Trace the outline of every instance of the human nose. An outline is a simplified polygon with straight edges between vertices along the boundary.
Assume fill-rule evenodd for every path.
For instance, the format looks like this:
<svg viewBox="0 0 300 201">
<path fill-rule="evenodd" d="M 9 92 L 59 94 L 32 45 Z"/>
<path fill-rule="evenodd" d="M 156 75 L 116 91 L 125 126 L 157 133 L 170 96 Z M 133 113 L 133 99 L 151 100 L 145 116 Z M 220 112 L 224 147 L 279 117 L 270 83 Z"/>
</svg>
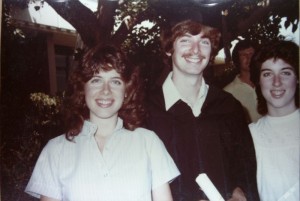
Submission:
<svg viewBox="0 0 300 201">
<path fill-rule="evenodd" d="M 251 58 L 251 55 L 250 54 L 246 54 L 245 57 L 248 62 Z"/>
<path fill-rule="evenodd" d="M 192 46 L 192 52 L 195 54 L 199 53 L 199 45 L 197 43 L 193 43 Z"/>
<path fill-rule="evenodd" d="M 253 55 L 253 53 L 249 53 L 247 56 L 248 60 L 250 61 L 252 59 Z"/>
<path fill-rule="evenodd" d="M 108 95 L 111 91 L 109 83 L 105 82 L 107 83 L 104 83 L 102 90 L 103 94 Z"/>
<path fill-rule="evenodd" d="M 273 78 L 273 86 L 280 86 L 282 82 L 281 81 L 281 77 L 279 75 L 275 75 Z"/>
</svg>

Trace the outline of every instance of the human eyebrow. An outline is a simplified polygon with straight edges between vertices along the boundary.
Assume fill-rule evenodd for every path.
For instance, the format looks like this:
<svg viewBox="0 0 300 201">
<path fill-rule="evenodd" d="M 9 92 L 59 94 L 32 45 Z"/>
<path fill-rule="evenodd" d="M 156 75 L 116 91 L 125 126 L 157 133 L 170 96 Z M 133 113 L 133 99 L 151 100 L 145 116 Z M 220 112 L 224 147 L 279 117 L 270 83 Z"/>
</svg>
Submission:
<svg viewBox="0 0 300 201">
<path fill-rule="evenodd" d="M 178 37 L 181 37 L 179 38 L 184 37 L 191 37 L 193 35 L 191 34 L 187 32 L 188 33 L 185 33 Z"/>
<path fill-rule="evenodd" d="M 265 68 L 266 69 L 261 69 L 260 72 L 271 71 L 271 69 Z"/>
<path fill-rule="evenodd" d="M 102 76 L 98 75 L 93 75 L 92 78 L 102 78 Z"/>
<path fill-rule="evenodd" d="M 295 69 L 293 67 L 289 66 L 282 68 L 282 70 L 288 70 L 295 71 Z"/>
<path fill-rule="evenodd" d="M 120 76 L 113 76 L 115 77 L 111 77 L 111 79 L 121 79 L 122 81 L 122 77 Z"/>
<path fill-rule="evenodd" d="M 188 37 L 192 36 L 192 34 L 188 32 L 185 33 L 181 36 L 188 36 Z"/>
</svg>

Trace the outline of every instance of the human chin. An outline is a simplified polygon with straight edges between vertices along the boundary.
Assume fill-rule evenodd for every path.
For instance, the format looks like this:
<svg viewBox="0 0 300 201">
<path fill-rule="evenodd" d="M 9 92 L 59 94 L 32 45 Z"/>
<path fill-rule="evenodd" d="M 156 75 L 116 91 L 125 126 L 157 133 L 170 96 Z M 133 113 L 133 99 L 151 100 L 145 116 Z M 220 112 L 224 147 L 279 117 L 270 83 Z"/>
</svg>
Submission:
<svg viewBox="0 0 300 201">
<path fill-rule="evenodd" d="M 116 117 L 118 114 L 118 110 L 116 109 L 100 109 L 96 110 L 91 110 L 90 113 L 90 119 L 108 119 L 114 117 Z"/>
</svg>

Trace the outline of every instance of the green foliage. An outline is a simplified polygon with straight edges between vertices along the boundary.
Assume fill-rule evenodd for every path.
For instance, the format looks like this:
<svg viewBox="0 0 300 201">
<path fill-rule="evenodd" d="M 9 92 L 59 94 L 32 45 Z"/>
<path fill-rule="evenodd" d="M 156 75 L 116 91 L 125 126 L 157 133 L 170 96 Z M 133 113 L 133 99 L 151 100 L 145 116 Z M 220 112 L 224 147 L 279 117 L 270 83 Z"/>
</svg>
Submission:
<svg viewBox="0 0 300 201">
<path fill-rule="evenodd" d="M 117 11 L 116 19 L 116 23 L 120 23 L 125 17 L 130 16 L 132 20 L 136 25 L 134 26 L 132 31 L 124 42 L 122 46 L 123 50 L 127 52 L 131 55 L 133 55 L 139 52 L 140 48 L 144 48 L 146 46 L 150 48 L 148 52 L 157 53 L 157 46 L 153 47 L 149 47 L 150 44 L 154 44 L 158 42 L 160 32 L 160 28 L 158 25 L 162 18 L 161 16 L 157 15 L 156 11 L 152 9 L 148 6 L 147 0 L 139 0 L 137 1 L 127 1 L 123 4 L 121 6 Z M 148 22 L 146 26 L 142 26 L 140 23 L 146 22 L 144 21 Z"/>
<path fill-rule="evenodd" d="M 126 16 L 130 16 L 134 19 L 136 19 L 140 13 L 144 12 L 147 9 L 148 5 L 147 0 L 134 0 L 130 1 L 125 1 L 125 3 L 121 4 L 121 6 L 116 11 L 116 21 L 119 22 L 123 20 Z"/>
<path fill-rule="evenodd" d="M 242 37 L 248 38 L 261 44 L 265 43 L 267 41 L 277 39 L 284 39 L 284 37 L 279 34 L 279 29 L 282 28 L 280 24 L 282 18 L 286 17 L 285 28 L 289 27 L 290 25 L 294 26 L 292 27 L 293 33 L 298 28 L 299 20 L 299 0 L 291 0 L 287 3 L 280 0 L 272 0 L 269 6 L 273 8 L 265 11 L 264 16 L 258 23 L 254 23 L 245 33 L 241 34 Z M 227 18 L 229 27 L 228 27 L 231 31 L 235 32 L 236 26 L 238 24 L 238 20 L 246 19 L 257 10 L 263 8 L 261 4 L 265 1 L 259 0 L 239 0 L 234 3 L 228 10 L 229 14 Z"/>
<path fill-rule="evenodd" d="M 194 13 L 198 9 L 193 6 L 183 6 L 178 9 L 179 3 L 176 8 L 175 3 L 168 5 L 164 8 L 157 9 L 157 7 L 154 7 L 147 4 L 148 0 L 138 0 L 134 1 L 125 1 L 118 11 L 116 19 L 119 23 L 125 16 L 132 16 L 136 23 L 139 23 L 145 20 L 147 20 L 155 25 L 150 27 L 135 26 L 133 30 L 124 42 L 122 46 L 123 49 L 135 58 L 142 61 L 149 61 L 145 58 L 147 54 L 151 58 L 156 55 L 159 60 L 161 57 L 160 46 L 159 44 L 160 30 L 164 28 L 166 20 L 172 16 L 176 18 L 179 13 Z M 251 16 L 257 9 L 263 9 L 262 4 L 267 2 L 260 0 L 235 0 L 230 6 L 226 8 L 229 14 L 226 18 L 227 19 L 228 29 L 234 37 L 230 39 L 233 40 L 239 36 L 256 41 L 260 44 L 262 44 L 267 41 L 277 39 L 283 39 L 284 37 L 279 34 L 281 18 L 286 17 L 285 28 L 292 24 L 294 32 L 298 28 L 299 16 L 299 12 L 298 10 L 299 4 L 298 0 L 292 0 L 288 3 L 284 3 L 280 0 L 270 1 L 271 3 L 272 9 L 264 11 L 264 15 L 258 23 L 254 23 L 250 28 L 242 33 L 236 34 L 238 22 L 242 19 L 245 20 Z M 191 14 L 191 18 L 195 15 Z"/>
<path fill-rule="evenodd" d="M 49 139 L 57 135 L 61 132 L 61 124 L 59 112 L 59 109 L 61 105 L 61 97 L 48 95 L 43 93 L 32 93 L 30 96 L 31 105 L 27 108 L 29 108 L 23 123 L 17 124 L 15 126 L 20 128 L 21 133 L 15 133 L 11 136 L 6 136 L 4 141 L 1 145 L 1 155 L 2 165 L 1 169 L 2 179 L 2 199 L 8 201 L 14 201 L 19 200 L 23 201 L 30 200 L 35 200 L 23 192 L 28 182 L 37 159 L 42 149 Z"/>
<path fill-rule="evenodd" d="M 250 28 L 247 33 L 244 34 L 244 37 L 251 39 L 252 41 L 256 41 L 258 44 L 262 45 L 265 43 L 266 43 L 271 40 L 282 39 L 284 39 L 284 36 L 280 35 L 279 29 L 282 27 L 279 24 L 281 20 L 280 18 L 276 17 L 277 18 L 272 18 L 261 21 L 261 22 L 254 25 L 253 24 L 253 28 Z"/>
<path fill-rule="evenodd" d="M 156 10 L 149 6 L 147 0 L 138 0 L 134 1 L 127 1 L 117 10 L 116 23 L 120 24 L 122 19 L 130 15 L 135 25 L 132 30 L 128 35 L 127 39 L 123 42 L 121 47 L 124 52 L 126 52 L 133 62 L 141 67 L 142 75 L 144 78 L 146 88 L 153 84 L 154 81 L 160 73 L 162 69 L 162 65 L 160 43 L 160 32 L 165 20 Z"/>
<path fill-rule="evenodd" d="M 23 33 L 22 29 L 18 28 L 19 27 L 14 26 L 14 20 L 13 20 L 11 15 L 10 14 L 10 9 L 11 5 L 9 2 L 5 1 L 4 0 L 3 7 L 3 14 L 2 12 L 3 20 L 3 28 L 4 26 L 6 30 L 1 33 L 5 36 L 2 37 L 8 37 L 12 39 L 14 38 L 17 39 L 24 39 L 25 37 L 24 33 Z M 17 4 L 17 5 L 21 6 L 18 4 L 22 2 L 21 1 Z M 27 5 L 26 2 L 25 5 Z"/>
<path fill-rule="evenodd" d="M 61 97 L 55 96 L 51 97 L 51 96 L 44 93 L 38 92 L 39 93 L 34 93 L 30 94 L 30 99 L 32 102 L 34 107 L 33 108 L 33 113 L 32 117 L 29 117 L 28 121 L 32 123 L 34 127 L 39 126 L 52 126 L 54 127 L 58 125 L 57 118 L 59 114 L 59 110 L 61 103 Z"/>
</svg>

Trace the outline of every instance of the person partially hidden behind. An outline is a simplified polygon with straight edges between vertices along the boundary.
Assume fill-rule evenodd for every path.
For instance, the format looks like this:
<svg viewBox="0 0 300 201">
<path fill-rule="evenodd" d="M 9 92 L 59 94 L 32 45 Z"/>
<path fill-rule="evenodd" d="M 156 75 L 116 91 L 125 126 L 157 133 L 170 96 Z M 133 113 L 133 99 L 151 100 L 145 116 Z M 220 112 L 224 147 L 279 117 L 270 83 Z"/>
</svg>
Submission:
<svg viewBox="0 0 300 201">
<path fill-rule="evenodd" d="M 74 72 L 69 82 L 69 87 L 66 93 L 66 99 L 64 107 L 66 120 L 66 133 L 50 140 L 41 153 L 25 191 L 43 201 L 134 201 L 173 201 L 168 183 L 178 176 L 179 172 L 177 168 L 162 142 L 152 131 L 139 127 L 142 121 L 143 108 L 139 88 L 140 88 L 138 71 L 128 62 L 121 52 L 111 46 L 98 46 L 87 51 L 79 65 Z"/>
<path fill-rule="evenodd" d="M 264 46 L 253 58 L 253 65 L 251 72 L 251 80 L 255 85 L 258 98 L 258 112 L 264 116 L 255 123 L 249 125 L 254 142 L 257 158 L 257 178 L 259 194 L 262 201 L 300 201 L 299 193 L 300 135 L 300 121 L 299 98 L 299 46 L 290 41 L 277 41 Z"/>
<path fill-rule="evenodd" d="M 162 34 L 162 46 L 172 70 L 165 80 L 162 86 L 157 86 L 148 94 L 147 103 L 148 115 L 146 119 L 146 127 L 155 132 L 162 140 L 182 174 L 171 183 L 172 194 L 175 201 L 197 201 L 207 199 L 194 180 L 201 173 L 206 173 L 223 197 L 227 200 L 258 201 L 258 195 L 256 181 L 256 166 L 254 146 L 245 117 L 242 105 L 230 94 L 216 87 L 208 85 L 203 76 L 205 71 L 214 59 L 218 51 L 220 33 L 217 29 L 209 27 L 194 21 L 189 20 L 180 22 Z"/>
<path fill-rule="evenodd" d="M 232 59 L 236 70 L 238 74 L 236 76 L 233 81 L 224 87 L 224 90 L 230 93 L 238 100 L 239 100 L 245 109 L 246 116 L 249 123 L 257 121 L 261 116 L 256 110 L 257 106 L 257 98 L 254 85 L 250 79 L 250 67 L 251 59 L 255 52 L 255 45 L 248 40 L 240 40 L 235 46 L 232 53 Z"/>
</svg>

